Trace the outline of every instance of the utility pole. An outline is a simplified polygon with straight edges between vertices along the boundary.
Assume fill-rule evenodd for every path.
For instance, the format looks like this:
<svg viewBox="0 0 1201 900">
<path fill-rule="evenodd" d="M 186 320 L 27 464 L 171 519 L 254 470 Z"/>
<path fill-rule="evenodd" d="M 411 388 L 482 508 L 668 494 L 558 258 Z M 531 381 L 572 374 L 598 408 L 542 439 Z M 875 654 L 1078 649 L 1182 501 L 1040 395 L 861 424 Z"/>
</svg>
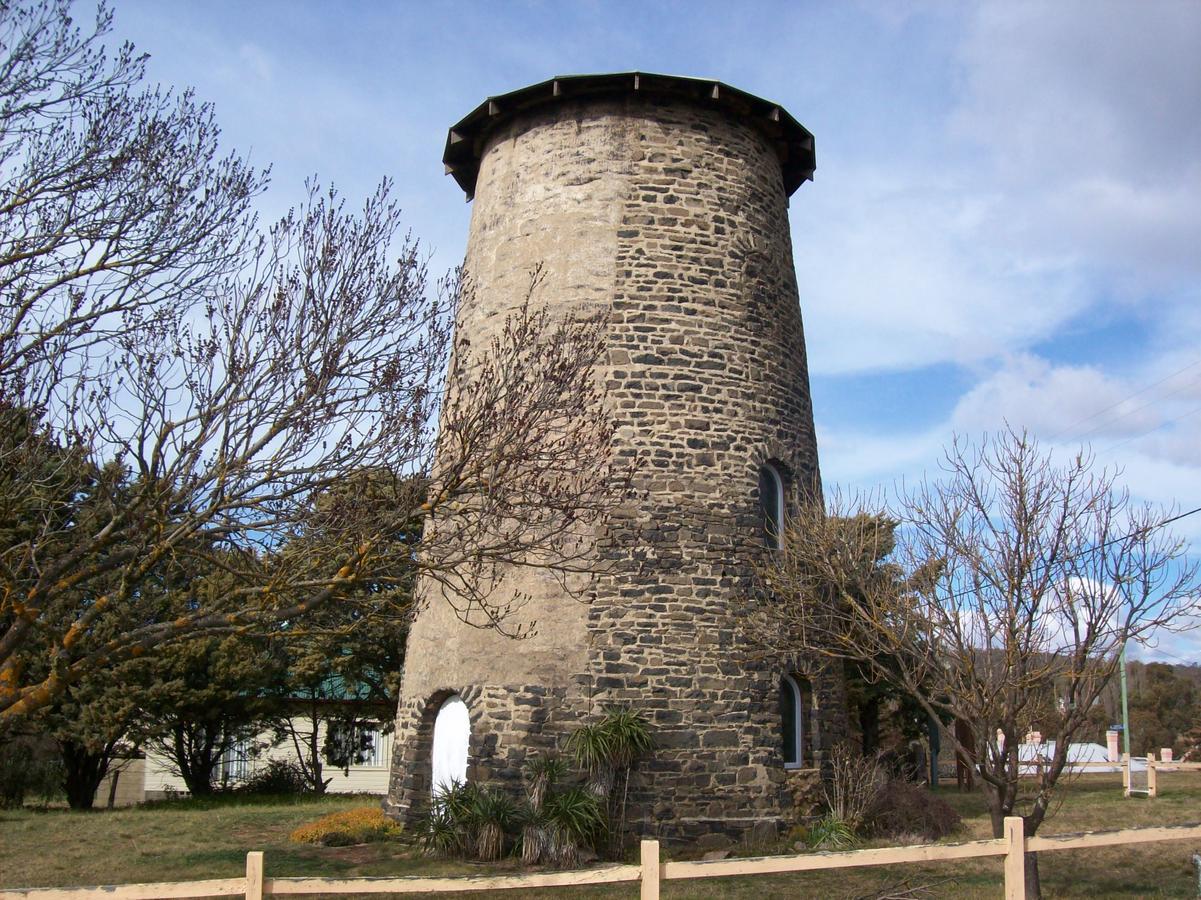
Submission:
<svg viewBox="0 0 1201 900">
<path fill-rule="evenodd" d="M 1126 643 L 1124 640 L 1120 660 L 1120 685 L 1122 716 L 1123 750 L 1128 759 L 1130 754 L 1130 742 L 1127 685 Z"/>
</svg>

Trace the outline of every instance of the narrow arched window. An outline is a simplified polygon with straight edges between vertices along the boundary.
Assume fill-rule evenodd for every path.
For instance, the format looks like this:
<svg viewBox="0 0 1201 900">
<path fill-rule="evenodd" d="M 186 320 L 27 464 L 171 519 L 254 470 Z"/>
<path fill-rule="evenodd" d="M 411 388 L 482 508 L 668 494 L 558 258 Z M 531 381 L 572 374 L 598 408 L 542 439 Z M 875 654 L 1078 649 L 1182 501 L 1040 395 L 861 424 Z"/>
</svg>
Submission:
<svg viewBox="0 0 1201 900">
<path fill-rule="evenodd" d="M 785 768 L 802 768 L 809 757 L 809 749 L 807 742 L 813 741 L 808 728 L 808 716 L 811 694 L 808 683 L 791 675 L 785 675 L 780 681 L 780 716 L 783 756 Z"/>
<path fill-rule="evenodd" d="M 765 463 L 759 469 L 759 498 L 764 545 L 770 549 L 779 549 L 781 544 L 784 515 L 784 482 L 779 470 L 772 463 Z"/>
</svg>

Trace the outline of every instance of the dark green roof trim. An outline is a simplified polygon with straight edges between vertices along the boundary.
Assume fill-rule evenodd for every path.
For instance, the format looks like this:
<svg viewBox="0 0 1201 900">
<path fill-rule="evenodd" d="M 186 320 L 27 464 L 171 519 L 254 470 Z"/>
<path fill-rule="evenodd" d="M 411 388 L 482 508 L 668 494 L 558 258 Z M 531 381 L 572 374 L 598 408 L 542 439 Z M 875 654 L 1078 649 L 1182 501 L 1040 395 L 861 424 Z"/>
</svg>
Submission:
<svg viewBox="0 0 1201 900">
<path fill-rule="evenodd" d="M 502 124 L 529 110 L 560 101 L 635 95 L 678 100 L 719 109 L 733 118 L 752 124 L 765 135 L 774 147 L 783 167 L 785 192 L 789 196 L 804 182 L 811 179 L 816 166 L 813 135 L 778 105 L 714 80 L 646 73 L 630 72 L 611 74 L 561 76 L 505 94 L 489 98 L 449 129 L 443 160 L 448 174 L 452 174 L 469 199 L 473 197 L 481 157 L 489 134 Z"/>
</svg>

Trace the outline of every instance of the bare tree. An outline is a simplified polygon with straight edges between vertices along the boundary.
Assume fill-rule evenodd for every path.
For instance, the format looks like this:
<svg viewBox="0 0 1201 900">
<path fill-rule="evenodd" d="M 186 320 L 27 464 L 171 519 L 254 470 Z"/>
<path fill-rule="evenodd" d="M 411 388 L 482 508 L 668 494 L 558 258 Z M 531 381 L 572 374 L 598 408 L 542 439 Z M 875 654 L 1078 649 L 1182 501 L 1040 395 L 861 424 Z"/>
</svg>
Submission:
<svg viewBox="0 0 1201 900">
<path fill-rule="evenodd" d="M 945 455 L 946 480 L 923 483 L 901 497 L 895 510 L 807 507 L 789 524 L 782 549 L 763 565 L 763 578 L 770 598 L 754 602 L 750 628 L 756 638 L 779 650 L 797 647 L 860 663 L 864 670 L 915 697 L 931 716 L 964 724 L 974 740 L 966 745 L 955 728 L 947 734 L 983 781 L 995 835 L 1001 836 L 1005 816 L 1022 815 L 1027 835 L 1036 833 L 1065 784 L 1070 744 L 1088 724 L 1088 713 L 1116 672 L 1122 646 L 1168 629 L 1186 627 L 1198 608 L 1198 569 L 1185 556 L 1186 546 L 1168 530 L 1173 514 L 1137 504 L 1084 452 L 1058 466 L 1027 434 L 1007 431 L 974 448 L 957 440 Z M 1054 744 L 1048 760 L 1036 773 L 1023 773 L 1018 752 L 1024 734 L 1035 727 Z M 1037 858 L 1028 859 L 1028 889 L 1038 894 Z"/>
<path fill-rule="evenodd" d="M 0 4 L 0 389 L 22 392 L 23 399 L 46 401 L 59 386 L 60 369 L 85 355 L 97 375 L 105 371 L 106 341 L 131 329 L 142 330 L 171 316 L 240 265 L 254 229 L 249 203 L 265 186 L 267 177 L 236 156 L 220 157 L 212 107 L 196 103 L 191 94 L 139 88 L 146 58 L 126 42 L 110 56 L 103 44 L 113 13 L 102 3 L 92 29 L 82 32 L 71 19 L 69 0 L 40 0 Z"/>
<path fill-rule="evenodd" d="M 219 161 L 208 109 L 153 93 L 134 94 L 141 63 L 126 46 L 110 64 L 99 47 L 110 20 L 104 9 L 94 32 L 82 36 L 70 22 L 66 3 L 48 1 L 25 6 L 0 5 L 0 30 L 7 62 L 0 70 L 0 412 L 24 423 L 20 436 L 2 443 L 0 582 L 0 722 L 43 708 L 83 674 L 190 636 L 260 630 L 344 597 L 366 581 L 412 580 L 415 568 L 454 583 L 459 596 L 498 627 L 512 602 L 490 591 L 498 566 L 537 565 L 565 574 L 589 566 L 584 539 L 614 499 L 609 430 L 594 371 L 604 349 L 605 323 L 516 308 L 490 347 L 452 346 L 453 320 L 464 292 L 456 276 L 432 287 L 415 241 L 400 235 L 400 216 L 386 183 L 353 214 L 333 192 L 311 187 L 305 202 L 262 236 L 246 215 L 246 203 L 262 181 L 237 159 Z M 184 612 L 106 628 L 151 586 L 171 581 L 179 571 L 220 573 L 220 594 L 182 583 Z M 311 529 L 316 501 L 365 470 L 374 473 L 372 491 L 307 554 L 283 552 Z M 411 530 L 414 517 L 429 521 L 420 553 L 394 536 Z M 454 388 L 443 406 L 443 376 Z"/>
</svg>

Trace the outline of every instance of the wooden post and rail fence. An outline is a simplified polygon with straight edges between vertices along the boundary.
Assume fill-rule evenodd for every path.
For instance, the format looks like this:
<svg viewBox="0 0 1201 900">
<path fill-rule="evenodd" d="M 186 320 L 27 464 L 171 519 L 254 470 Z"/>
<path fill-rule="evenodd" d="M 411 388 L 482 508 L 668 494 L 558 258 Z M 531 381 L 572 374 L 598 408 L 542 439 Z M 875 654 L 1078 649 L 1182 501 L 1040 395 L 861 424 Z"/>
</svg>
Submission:
<svg viewBox="0 0 1201 900">
<path fill-rule="evenodd" d="M 1194 771 L 1201 772 L 1201 762 L 1180 762 L 1169 760 L 1157 760 L 1155 754 L 1149 752 L 1145 758 L 1136 757 L 1132 758 L 1124 753 L 1119 761 L 1091 761 L 1070 763 L 1069 768 L 1075 774 L 1087 774 L 1092 770 L 1109 773 L 1116 767 L 1120 768 L 1123 778 L 1123 790 L 1126 797 L 1137 795 L 1155 799 L 1158 795 L 1158 772 L 1163 771 L 1175 772 L 1182 771 Z M 1029 763 L 1022 763 L 1028 776 L 1041 777 L 1045 760 L 1036 760 Z M 1135 768 L 1134 764 L 1143 759 L 1143 768 Z"/>
<path fill-rule="evenodd" d="M 442 877 L 417 876 L 336 878 L 308 877 L 265 877 L 263 852 L 248 852 L 244 877 L 198 881 L 67 888 L 0 889 L 0 900 L 144 900 L 243 896 L 248 900 L 283 895 L 445 893 L 558 887 L 639 882 L 641 900 L 658 900 L 663 881 L 786 873 L 856 867 L 887 866 L 989 857 L 1004 857 L 1004 895 L 1007 900 L 1022 900 L 1025 896 L 1025 854 L 1152 842 L 1201 839 L 1201 824 L 1190 824 L 1026 838 L 1021 817 L 1006 818 L 1003 838 L 952 844 L 940 844 L 706 861 L 661 862 L 659 841 L 642 840 L 639 865 L 615 865 L 583 870 L 517 875 Z"/>
</svg>

